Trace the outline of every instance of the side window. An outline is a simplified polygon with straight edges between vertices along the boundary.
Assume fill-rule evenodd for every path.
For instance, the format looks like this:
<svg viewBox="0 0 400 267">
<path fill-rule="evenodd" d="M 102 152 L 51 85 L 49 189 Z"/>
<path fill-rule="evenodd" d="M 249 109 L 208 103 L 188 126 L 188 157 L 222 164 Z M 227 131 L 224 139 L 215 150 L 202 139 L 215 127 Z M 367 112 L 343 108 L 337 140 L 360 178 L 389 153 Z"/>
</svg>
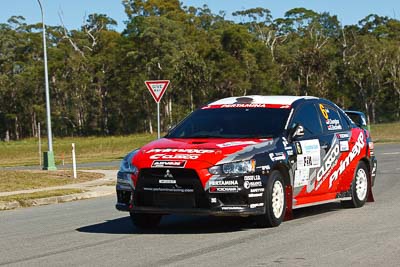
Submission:
<svg viewBox="0 0 400 267">
<path fill-rule="evenodd" d="M 350 123 L 343 113 L 339 112 L 339 115 L 342 123 L 343 129 L 344 130 L 346 130 L 350 129 Z"/>
<path fill-rule="evenodd" d="M 342 119 L 337 110 L 331 106 L 326 104 L 320 104 L 322 103 L 318 104 L 320 117 L 321 117 L 324 130 L 329 131 L 327 132 L 340 131 L 347 128 L 348 128 L 348 126 L 344 127 L 343 124 Z"/>
<path fill-rule="evenodd" d="M 318 135 L 322 133 L 321 123 L 319 118 L 318 113 L 314 105 L 306 103 L 299 107 L 296 112 L 293 118 L 292 123 L 297 123 L 303 126 L 304 127 L 304 131 L 305 133 L 304 138 L 307 138 Z"/>
</svg>

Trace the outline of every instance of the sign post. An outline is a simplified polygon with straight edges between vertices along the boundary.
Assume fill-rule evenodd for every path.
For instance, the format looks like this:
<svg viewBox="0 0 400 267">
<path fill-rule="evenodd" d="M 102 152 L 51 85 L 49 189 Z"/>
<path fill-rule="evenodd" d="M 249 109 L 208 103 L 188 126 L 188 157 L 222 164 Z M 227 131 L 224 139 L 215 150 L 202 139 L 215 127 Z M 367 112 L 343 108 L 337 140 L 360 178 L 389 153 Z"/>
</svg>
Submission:
<svg viewBox="0 0 400 267">
<path fill-rule="evenodd" d="M 160 108 L 159 104 L 161 100 L 161 99 L 164 94 L 170 83 L 170 81 L 168 80 L 155 80 L 151 81 L 145 81 L 146 86 L 150 92 L 154 99 L 157 104 L 157 115 L 158 135 L 158 140 L 160 137 Z"/>
</svg>

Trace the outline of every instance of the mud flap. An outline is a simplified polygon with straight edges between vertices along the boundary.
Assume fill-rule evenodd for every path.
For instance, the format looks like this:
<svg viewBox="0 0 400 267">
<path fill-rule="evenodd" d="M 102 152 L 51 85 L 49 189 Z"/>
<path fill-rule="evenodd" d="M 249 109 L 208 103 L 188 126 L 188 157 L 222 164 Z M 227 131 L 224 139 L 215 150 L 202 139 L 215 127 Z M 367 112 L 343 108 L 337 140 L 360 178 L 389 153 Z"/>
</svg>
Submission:
<svg viewBox="0 0 400 267">
<path fill-rule="evenodd" d="M 372 191 L 371 181 L 371 177 L 369 177 L 370 182 L 369 180 L 368 193 L 367 202 L 375 202 L 374 197 Z"/>
<path fill-rule="evenodd" d="M 286 207 L 284 221 L 288 221 L 293 219 L 293 212 L 292 208 L 293 198 L 293 189 L 291 185 L 287 185 L 285 188 L 286 202 Z"/>
</svg>

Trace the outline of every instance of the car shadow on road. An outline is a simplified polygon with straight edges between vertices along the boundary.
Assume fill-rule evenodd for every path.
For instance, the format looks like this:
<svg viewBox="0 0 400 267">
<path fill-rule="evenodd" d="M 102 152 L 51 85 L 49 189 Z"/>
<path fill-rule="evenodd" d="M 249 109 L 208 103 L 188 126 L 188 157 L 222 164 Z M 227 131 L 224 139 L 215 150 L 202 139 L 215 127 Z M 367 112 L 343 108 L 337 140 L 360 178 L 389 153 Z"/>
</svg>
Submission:
<svg viewBox="0 0 400 267">
<path fill-rule="evenodd" d="M 321 215 L 323 214 L 336 212 L 342 210 L 346 209 L 342 207 L 340 203 L 329 203 L 325 204 L 307 207 L 293 210 L 293 219 L 295 220 L 297 219 L 311 217 Z"/>
<path fill-rule="evenodd" d="M 144 230 L 138 228 L 133 225 L 129 216 L 115 219 L 91 225 L 85 226 L 75 230 L 79 232 L 90 233 L 115 234 L 166 234 L 206 234 L 243 231 L 255 228 L 254 222 L 250 218 L 232 217 L 193 216 L 186 216 L 171 215 L 167 216 L 164 216 L 160 224 L 157 228 Z M 293 220 L 308 218 L 321 215 L 329 213 L 334 213 L 343 209 L 339 203 L 331 203 L 322 205 L 303 208 L 294 210 L 293 215 L 294 215 Z"/>
<path fill-rule="evenodd" d="M 200 234 L 232 232 L 242 231 L 253 228 L 252 225 L 252 221 L 246 218 L 236 217 L 218 217 L 196 216 L 184 216 L 170 215 L 164 217 L 158 227 L 154 229 L 147 229 L 145 230 L 135 227 L 132 223 L 129 216 L 82 227 L 77 229 L 78 232 L 112 234 L 166 234 L 164 235 L 173 234 Z"/>
</svg>

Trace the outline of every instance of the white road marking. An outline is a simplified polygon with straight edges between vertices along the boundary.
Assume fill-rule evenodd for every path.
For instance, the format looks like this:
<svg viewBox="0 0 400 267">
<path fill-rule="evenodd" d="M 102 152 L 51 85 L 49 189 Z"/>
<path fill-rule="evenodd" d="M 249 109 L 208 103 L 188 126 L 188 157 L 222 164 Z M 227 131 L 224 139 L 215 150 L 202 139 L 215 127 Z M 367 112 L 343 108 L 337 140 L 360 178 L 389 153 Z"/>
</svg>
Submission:
<svg viewBox="0 0 400 267">
<path fill-rule="evenodd" d="M 400 153 L 400 152 L 389 152 L 385 153 L 381 153 L 384 155 L 399 155 Z"/>
</svg>

